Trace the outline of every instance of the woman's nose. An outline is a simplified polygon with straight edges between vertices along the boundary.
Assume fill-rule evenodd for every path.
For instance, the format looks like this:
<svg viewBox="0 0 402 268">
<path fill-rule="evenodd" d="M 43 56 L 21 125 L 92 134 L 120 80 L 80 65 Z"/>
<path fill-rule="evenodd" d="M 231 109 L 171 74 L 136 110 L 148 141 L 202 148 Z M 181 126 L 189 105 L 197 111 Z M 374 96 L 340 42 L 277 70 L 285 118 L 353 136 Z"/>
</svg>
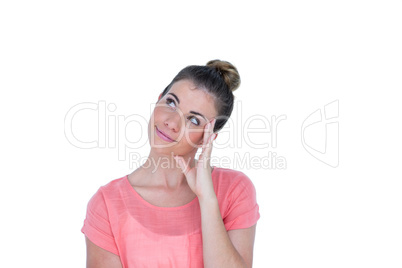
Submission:
<svg viewBox="0 0 402 268">
<path fill-rule="evenodd" d="M 181 125 L 182 117 L 179 112 L 173 112 L 175 113 L 171 113 L 169 117 L 165 119 L 165 126 L 166 126 L 171 129 L 171 130 L 175 132 L 179 132 L 180 130 Z"/>
</svg>

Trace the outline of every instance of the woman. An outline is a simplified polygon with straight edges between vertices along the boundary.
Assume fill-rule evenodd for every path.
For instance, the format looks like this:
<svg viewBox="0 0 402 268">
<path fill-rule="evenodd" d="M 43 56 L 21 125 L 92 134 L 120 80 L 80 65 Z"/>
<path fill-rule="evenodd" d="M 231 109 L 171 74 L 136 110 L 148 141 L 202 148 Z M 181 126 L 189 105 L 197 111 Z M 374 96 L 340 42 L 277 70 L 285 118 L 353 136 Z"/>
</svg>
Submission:
<svg viewBox="0 0 402 268">
<path fill-rule="evenodd" d="M 112 181 L 98 190 L 88 203 L 87 214 L 82 231 L 86 235 L 87 253 L 87 267 L 103 268 L 130 267 L 251 267 L 256 226 L 259 215 L 254 186 L 248 177 L 239 171 L 210 166 L 210 159 L 213 141 L 230 116 L 233 109 L 234 96 L 232 92 L 240 85 L 240 78 L 236 68 L 230 63 L 218 60 L 208 62 L 206 66 L 189 66 L 180 71 L 159 97 L 149 123 L 148 133 L 151 145 L 151 150 L 146 163 L 130 174 Z M 203 149 L 197 161 L 194 156 L 199 148 Z"/>
</svg>

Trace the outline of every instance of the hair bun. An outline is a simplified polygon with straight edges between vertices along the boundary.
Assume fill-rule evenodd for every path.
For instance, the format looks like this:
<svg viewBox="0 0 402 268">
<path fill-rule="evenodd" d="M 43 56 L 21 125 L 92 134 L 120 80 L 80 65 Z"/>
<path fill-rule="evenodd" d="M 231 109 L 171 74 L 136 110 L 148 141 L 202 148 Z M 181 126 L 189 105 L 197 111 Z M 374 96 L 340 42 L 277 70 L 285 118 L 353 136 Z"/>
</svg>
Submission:
<svg viewBox="0 0 402 268">
<path fill-rule="evenodd" d="M 221 75 L 228 87 L 232 92 L 236 90 L 240 85 L 240 76 L 235 66 L 230 63 L 226 61 L 216 60 L 211 60 L 205 65 L 215 69 Z"/>
</svg>

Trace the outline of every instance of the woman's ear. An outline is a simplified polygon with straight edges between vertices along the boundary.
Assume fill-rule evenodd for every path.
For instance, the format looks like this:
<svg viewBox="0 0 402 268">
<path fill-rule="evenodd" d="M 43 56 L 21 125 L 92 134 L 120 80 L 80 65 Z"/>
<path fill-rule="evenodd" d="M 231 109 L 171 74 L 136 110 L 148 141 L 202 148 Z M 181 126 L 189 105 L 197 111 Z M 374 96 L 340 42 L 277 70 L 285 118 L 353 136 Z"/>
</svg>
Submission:
<svg viewBox="0 0 402 268">
<path fill-rule="evenodd" d="M 161 93 L 158 98 L 158 102 L 161 98 L 162 96 L 162 93 Z"/>
</svg>

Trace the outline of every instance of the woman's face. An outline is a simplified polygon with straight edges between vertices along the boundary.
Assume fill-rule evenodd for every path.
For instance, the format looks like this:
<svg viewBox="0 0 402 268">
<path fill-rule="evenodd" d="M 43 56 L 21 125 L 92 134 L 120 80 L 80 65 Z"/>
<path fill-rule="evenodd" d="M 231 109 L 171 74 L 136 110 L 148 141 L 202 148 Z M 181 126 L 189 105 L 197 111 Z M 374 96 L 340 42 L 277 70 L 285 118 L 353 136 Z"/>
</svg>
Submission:
<svg viewBox="0 0 402 268">
<path fill-rule="evenodd" d="M 149 139 L 152 148 L 157 150 L 162 153 L 167 154 L 181 155 L 184 156 L 196 152 L 198 145 L 202 144 L 204 132 L 204 127 L 217 116 L 213 97 L 205 91 L 197 88 L 190 80 L 182 80 L 173 84 L 168 93 L 160 99 L 156 105 L 149 124 Z"/>
</svg>

